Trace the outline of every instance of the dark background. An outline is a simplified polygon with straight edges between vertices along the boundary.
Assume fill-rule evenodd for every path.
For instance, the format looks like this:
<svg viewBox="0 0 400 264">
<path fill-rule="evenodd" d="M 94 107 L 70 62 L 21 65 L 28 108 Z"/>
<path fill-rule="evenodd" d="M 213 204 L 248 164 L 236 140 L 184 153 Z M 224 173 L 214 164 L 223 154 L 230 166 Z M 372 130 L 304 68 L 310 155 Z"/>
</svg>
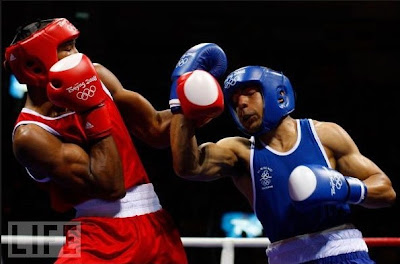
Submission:
<svg viewBox="0 0 400 264">
<path fill-rule="evenodd" d="M 1 1 L 1 40 L 3 61 L 5 48 L 11 42 L 17 28 L 40 18 L 67 17 L 81 32 L 77 45 L 78 50 L 113 71 L 127 89 L 132 89 L 142 94 L 158 109 L 168 108 L 170 74 L 181 55 L 190 47 L 203 42 L 213 42 L 221 46 L 227 54 L 229 64 L 227 73 L 245 65 L 263 65 L 284 73 L 289 78 L 297 94 L 297 105 L 293 117 L 337 122 L 346 129 L 358 145 L 362 153 L 377 163 L 390 177 L 399 194 L 398 160 L 399 136 L 398 119 L 398 86 L 400 51 L 400 1 L 358 1 L 354 2 L 312 1 L 277 2 L 273 1 L 248 2 L 232 1 L 173 2 L 99 1 L 26 1 Z M 134 139 L 164 208 L 171 213 L 184 237 L 224 237 L 220 227 L 221 214 L 230 211 L 252 212 L 250 207 L 228 178 L 211 183 L 191 182 L 178 178 L 172 171 L 170 149 L 154 150 Z M 59 214 L 51 211 L 46 194 L 40 191 L 12 156 L 11 135 L 14 121 L 24 102 L 8 96 L 8 75 L 2 69 L 1 98 L 2 124 L 1 132 L 2 234 L 7 234 L 7 221 L 35 221 L 68 220 L 73 213 Z M 353 207 L 354 222 L 366 237 L 400 237 L 399 205 L 390 208 L 370 210 L 357 206 Z M 198 142 L 215 141 L 226 136 L 241 135 L 225 112 L 206 126 L 198 130 Z M 187 248 L 190 264 L 205 263 L 210 264 L 219 263 L 221 249 Z M 400 263 L 398 248 L 392 247 L 370 248 L 371 255 L 379 264 Z M 266 263 L 263 249 L 236 248 L 235 263 Z M 3 253 L 4 263 L 37 263 L 33 260 L 7 259 Z M 48 259 L 39 263 L 52 263 Z"/>
</svg>

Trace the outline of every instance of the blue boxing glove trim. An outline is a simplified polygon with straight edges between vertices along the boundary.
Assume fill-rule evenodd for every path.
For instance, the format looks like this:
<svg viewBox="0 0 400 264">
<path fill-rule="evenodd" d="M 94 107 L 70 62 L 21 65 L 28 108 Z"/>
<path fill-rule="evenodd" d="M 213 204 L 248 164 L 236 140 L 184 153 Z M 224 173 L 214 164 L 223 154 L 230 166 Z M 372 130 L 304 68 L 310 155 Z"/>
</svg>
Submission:
<svg viewBox="0 0 400 264">
<path fill-rule="evenodd" d="M 363 182 L 357 178 L 345 176 L 345 178 L 349 188 L 348 199 L 347 197 L 347 202 L 353 204 L 358 204 L 362 203 L 365 199 L 367 195 L 367 188 L 364 182 Z"/>
<path fill-rule="evenodd" d="M 180 100 L 178 99 L 177 90 L 177 80 L 178 79 L 174 80 L 172 85 L 171 86 L 170 97 L 169 104 L 171 111 L 174 114 L 183 112 L 181 110 Z"/>
<path fill-rule="evenodd" d="M 181 112 L 181 107 L 179 99 L 171 99 L 169 102 L 170 108 L 173 114 L 177 113 L 181 113 L 182 111 Z"/>
</svg>

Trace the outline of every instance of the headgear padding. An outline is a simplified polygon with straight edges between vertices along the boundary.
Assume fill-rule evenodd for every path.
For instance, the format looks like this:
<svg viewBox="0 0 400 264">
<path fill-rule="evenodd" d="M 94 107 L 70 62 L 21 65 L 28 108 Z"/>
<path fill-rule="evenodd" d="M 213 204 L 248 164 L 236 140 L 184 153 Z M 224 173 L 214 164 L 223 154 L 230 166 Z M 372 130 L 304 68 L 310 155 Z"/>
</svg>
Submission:
<svg viewBox="0 0 400 264">
<path fill-rule="evenodd" d="M 9 66 L 19 82 L 22 83 L 34 86 L 46 87 L 47 79 L 47 74 L 50 67 L 58 61 L 57 49 L 60 44 L 78 37 L 80 32 L 65 18 L 58 18 L 53 21 L 43 28 L 38 30 L 28 37 L 15 43 L 10 45 L 6 50 L 5 56 L 6 62 Z"/>
<path fill-rule="evenodd" d="M 259 135 L 269 131 L 277 126 L 283 117 L 287 115 L 293 111 L 295 107 L 295 98 L 293 89 L 288 78 L 282 74 L 265 67 L 259 66 L 247 66 L 238 69 L 229 74 L 224 82 L 224 87 L 223 91 L 225 100 L 231 114 L 239 129 L 246 134 L 251 135 Z M 263 119 L 262 125 L 256 133 L 252 133 L 246 130 L 240 122 L 236 112 L 236 107 L 233 105 L 232 96 L 235 91 L 244 87 L 254 86 L 253 85 L 260 87 L 264 102 Z"/>
</svg>

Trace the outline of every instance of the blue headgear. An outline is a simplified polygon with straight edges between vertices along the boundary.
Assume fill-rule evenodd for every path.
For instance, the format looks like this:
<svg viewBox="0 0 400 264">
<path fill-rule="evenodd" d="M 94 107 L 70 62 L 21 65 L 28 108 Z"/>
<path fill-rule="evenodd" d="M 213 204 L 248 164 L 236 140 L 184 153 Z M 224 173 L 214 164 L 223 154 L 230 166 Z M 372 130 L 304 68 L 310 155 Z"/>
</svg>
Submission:
<svg viewBox="0 0 400 264">
<path fill-rule="evenodd" d="M 246 134 L 251 135 L 259 135 L 269 131 L 277 126 L 283 117 L 287 115 L 293 111 L 295 107 L 295 98 L 293 89 L 288 78 L 282 74 L 265 67 L 259 66 L 247 66 L 237 69 L 228 75 L 224 82 L 224 87 L 223 91 L 225 100 L 231 114 L 239 129 Z M 232 100 L 232 96 L 235 91 L 243 87 L 247 87 L 250 85 L 256 85 L 260 87 L 264 102 L 263 121 L 259 131 L 255 133 L 251 133 L 245 129 L 239 120 L 234 106 Z"/>
</svg>

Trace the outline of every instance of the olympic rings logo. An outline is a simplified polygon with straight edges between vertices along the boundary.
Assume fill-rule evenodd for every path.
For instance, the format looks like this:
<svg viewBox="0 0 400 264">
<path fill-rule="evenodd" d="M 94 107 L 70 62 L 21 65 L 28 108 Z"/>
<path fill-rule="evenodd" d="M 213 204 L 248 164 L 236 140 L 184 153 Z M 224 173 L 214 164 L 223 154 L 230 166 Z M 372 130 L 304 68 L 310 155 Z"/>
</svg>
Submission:
<svg viewBox="0 0 400 264">
<path fill-rule="evenodd" d="M 189 59 L 188 56 L 189 55 L 184 54 L 186 55 L 183 55 L 179 61 L 178 60 L 177 67 L 180 67 L 187 63 Z"/>
<path fill-rule="evenodd" d="M 333 174 L 331 178 L 330 176 L 331 193 L 331 195 L 334 195 L 336 193 L 335 190 L 340 190 L 343 184 L 343 182 L 339 176 L 335 174 L 334 175 Z"/>
<path fill-rule="evenodd" d="M 236 85 L 237 79 L 235 75 L 232 75 L 228 76 L 226 80 L 224 82 L 224 88 L 227 89 L 232 86 Z"/>
<path fill-rule="evenodd" d="M 89 88 L 85 88 L 84 90 L 77 93 L 76 95 L 78 99 L 85 101 L 89 99 L 89 98 L 94 96 L 96 91 L 96 87 L 93 85 L 92 84 Z"/>
</svg>

